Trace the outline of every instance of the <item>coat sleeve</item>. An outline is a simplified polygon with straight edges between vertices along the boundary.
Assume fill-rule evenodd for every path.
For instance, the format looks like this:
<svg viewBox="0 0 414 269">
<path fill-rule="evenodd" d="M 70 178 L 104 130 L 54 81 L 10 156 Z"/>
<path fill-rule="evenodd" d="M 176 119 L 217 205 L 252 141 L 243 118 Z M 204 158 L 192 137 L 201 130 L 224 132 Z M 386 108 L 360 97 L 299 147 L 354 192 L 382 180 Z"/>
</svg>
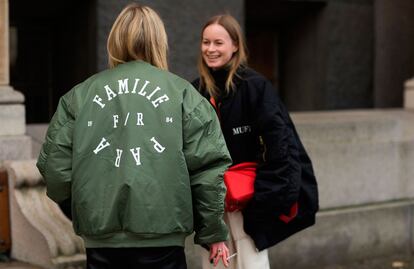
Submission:
<svg viewBox="0 0 414 269">
<path fill-rule="evenodd" d="M 46 183 L 47 195 L 53 200 L 58 203 L 62 203 L 70 199 L 71 195 L 72 158 L 72 140 L 74 121 L 75 119 L 74 114 L 70 106 L 71 96 L 72 92 L 70 92 L 60 99 L 57 109 L 49 125 L 44 143 L 40 152 L 37 163 L 37 166 Z"/>
<path fill-rule="evenodd" d="M 259 165 L 255 183 L 255 193 L 253 198 L 246 209 L 246 212 L 252 211 L 256 212 L 262 210 L 265 215 L 272 211 L 276 216 L 282 213 L 288 214 L 291 207 L 298 199 L 300 187 L 301 173 L 298 144 L 295 136 L 293 123 L 291 121 L 287 111 L 277 95 L 276 91 L 268 80 L 263 79 L 255 83 L 255 86 L 259 96 L 256 102 L 256 122 L 258 130 L 264 144 L 264 161 Z"/>
<path fill-rule="evenodd" d="M 223 220 L 224 208 L 224 199 L 226 191 L 223 180 L 223 173 L 231 163 L 231 159 L 226 146 L 217 117 L 213 109 L 209 103 L 190 86 L 190 91 L 186 94 L 184 102 L 183 129 L 183 150 L 189 172 L 193 203 L 194 226 L 195 234 L 195 243 L 202 245 L 209 245 L 213 243 L 227 240 L 228 232 L 225 224 Z"/>
</svg>

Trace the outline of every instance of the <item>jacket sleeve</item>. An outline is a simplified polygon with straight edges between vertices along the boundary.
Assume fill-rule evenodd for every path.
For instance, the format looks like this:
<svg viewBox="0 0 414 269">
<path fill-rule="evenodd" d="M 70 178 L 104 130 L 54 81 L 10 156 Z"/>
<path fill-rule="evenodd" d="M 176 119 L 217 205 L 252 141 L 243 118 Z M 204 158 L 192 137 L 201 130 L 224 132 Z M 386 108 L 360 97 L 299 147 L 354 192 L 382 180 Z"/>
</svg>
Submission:
<svg viewBox="0 0 414 269">
<path fill-rule="evenodd" d="M 299 156 L 299 150 L 294 131 L 294 127 L 287 111 L 277 95 L 276 91 L 268 80 L 263 79 L 255 83 L 256 89 L 259 94 L 256 105 L 256 121 L 257 127 L 264 143 L 264 162 L 259 165 L 255 183 L 255 193 L 253 198 L 246 209 L 246 212 L 263 210 L 265 215 L 269 212 L 273 212 L 276 216 L 282 213 L 288 214 L 292 205 L 297 201 L 299 195 L 301 175 L 301 170 Z"/>
<path fill-rule="evenodd" d="M 217 117 L 213 109 L 209 103 L 191 87 L 192 92 L 187 93 L 184 102 L 183 129 L 183 149 L 187 165 L 189 172 L 193 203 L 194 226 L 195 232 L 195 243 L 202 245 L 208 245 L 213 243 L 227 240 L 228 234 L 227 228 L 223 220 L 224 208 L 224 199 L 226 191 L 223 180 L 223 173 L 231 163 L 231 159 L 226 146 Z"/>
<path fill-rule="evenodd" d="M 60 99 L 57 109 L 49 125 L 44 143 L 40 152 L 37 163 L 37 166 L 46 183 L 47 195 L 53 200 L 58 203 L 63 203 L 71 198 L 72 155 L 72 140 L 74 121 L 74 114 L 70 105 L 72 91 L 70 92 Z"/>
</svg>

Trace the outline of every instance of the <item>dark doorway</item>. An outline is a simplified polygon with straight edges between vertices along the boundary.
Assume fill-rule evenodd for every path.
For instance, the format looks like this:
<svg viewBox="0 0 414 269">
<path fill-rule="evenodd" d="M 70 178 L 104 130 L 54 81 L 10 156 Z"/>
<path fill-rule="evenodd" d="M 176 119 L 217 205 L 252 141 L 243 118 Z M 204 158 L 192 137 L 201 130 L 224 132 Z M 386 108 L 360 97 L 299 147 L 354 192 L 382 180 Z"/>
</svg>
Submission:
<svg viewBox="0 0 414 269">
<path fill-rule="evenodd" d="M 305 40 L 306 36 L 313 35 L 311 27 L 316 24 L 317 18 L 317 14 L 323 9 L 326 1 L 302 1 L 284 0 L 268 1 L 246 0 L 246 32 L 247 44 L 249 51 L 249 65 L 267 77 L 273 84 L 288 107 L 295 110 L 308 110 L 317 109 L 317 105 L 312 102 L 314 92 L 305 93 L 304 86 L 300 94 L 291 92 L 294 87 L 291 82 L 295 80 L 295 77 L 304 77 L 300 62 L 306 61 L 305 57 L 313 57 L 314 51 L 309 51 L 309 43 L 314 42 L 311 40 Z M 313 88 L 312 85 L 306 85 L 309 92 Z"/>
<path fill-rule="evenodd" d="M 26 115 L 27 123 L 49 122 L 56 108 L 59 98 L 77 84 L 96 71 L 96 54 L 95 50 L 96 28 L 95 1 L 54 1 L 50 0 L 40 1 L 34 1 L 12 0 L 10 4 L 10 83 L 16 90 L 20 91 L 25 95 Z"/>
</svg>

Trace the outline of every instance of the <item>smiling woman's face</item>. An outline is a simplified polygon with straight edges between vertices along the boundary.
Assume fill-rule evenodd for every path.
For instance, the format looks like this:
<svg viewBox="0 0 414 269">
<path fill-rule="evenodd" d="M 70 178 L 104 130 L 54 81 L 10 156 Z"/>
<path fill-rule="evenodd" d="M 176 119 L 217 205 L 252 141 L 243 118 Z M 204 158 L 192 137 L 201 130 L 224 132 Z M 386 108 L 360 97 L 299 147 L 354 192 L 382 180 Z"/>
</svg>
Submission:
<svg viewBox="0 0 414 269">
<path fill-rule="evenodd" d="M 218 24 L 211 24 L 204 29 L 203 34 L 201 46 L 202 55 L 205 63 L 207 64 L 207 66 L 213 69 L 219 69 L 226 65 L 231 59 L 233 55 L 233 53 L 237 51 L 237 48 L 234 44 L 229 34 L 225 29 L 225 28 Z"/>
</svg>

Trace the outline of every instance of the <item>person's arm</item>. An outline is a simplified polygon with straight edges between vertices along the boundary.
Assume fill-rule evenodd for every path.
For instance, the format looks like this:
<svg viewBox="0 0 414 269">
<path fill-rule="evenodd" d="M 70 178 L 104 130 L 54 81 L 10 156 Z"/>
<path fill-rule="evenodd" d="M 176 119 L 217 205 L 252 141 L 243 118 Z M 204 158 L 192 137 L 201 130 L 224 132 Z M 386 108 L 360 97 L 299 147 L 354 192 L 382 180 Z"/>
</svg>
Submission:
<svg viewBox="0 0 414 269">
<path fill-rule="evenodd" d="M 194 88 L 189 85 L 189 88 L 185 94 L 183 108 L 183 149 L 190 177 L 190 181 L 193 200 L 194 227 L 195 233 L 195 243 L 205 246 L 208 246 L 214 243 L 226 241 L 228 236 L 228 230 L 223 220 L 224 208 L 224 199 L 226 191 L 223 179 L 223 173 L 231 163 L 231 159 L 226 146 L 217 117 L 213 109 L 206 99 L 196 92 Z"/>
<path fill-rule="evenodd" d="M 74 113 L 70 105 L 72 95 L 71 91 L 60 99 L 57 109 L 49 125 L 45 141 L 43 145 L 37 162 L 37 166 L 46 183 L 47 195 L 55 202 L 62 205 L 66 205 L 71 198 L 72 155 L 72 143 L 73 127 L 75 118 Z"/>
<path fill-rule="evenodd" d="M 255 193 L 253 198 L 246 208 L 245 212 L 262 210 L 268 212 L 274 212 L 275 216 L 279 214 L 289 214 L 291 208 L 298 199 L 300 185 L 301 173 L 298 144 L 294 132 L 294 128 L 287 111 L 277 95 L 271 84 L 266 79 L 254 84 L 258 87 L 257 91 L 262 95 L 257 100 L 256 121 L 257 127 L 264 143 L 265 150 L 264 155 L 264 162 L 258 166 L 255 184 Z"/>
</svg>

